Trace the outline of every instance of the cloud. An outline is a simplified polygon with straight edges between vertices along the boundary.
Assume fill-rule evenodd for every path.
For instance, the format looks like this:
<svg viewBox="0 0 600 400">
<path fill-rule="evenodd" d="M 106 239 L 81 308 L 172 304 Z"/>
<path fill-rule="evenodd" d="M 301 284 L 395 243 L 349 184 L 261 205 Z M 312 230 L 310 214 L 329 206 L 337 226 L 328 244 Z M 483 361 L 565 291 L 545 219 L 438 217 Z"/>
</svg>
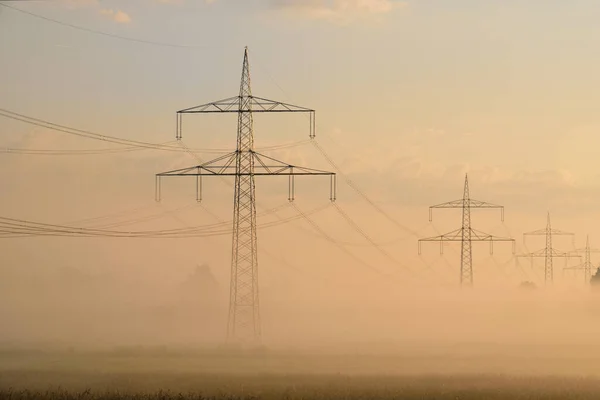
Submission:
<svg viewBox="0 0 600 400">
<path fill-rule="evenodd" d="M 131 20 L 130 16 L 126 13 L 120 10 L 114 11 L 116 10 L 110 9 L 103 9 L 99 11 L 103 15 L 118 23 L 127 23 L 131 22 Z"/>
<path fill-rule="evenodd" d="M 348 23 L 362 17 L 368 16 L 385 14 L 399 8 L 407 6 L 407 2 L 395 0 L 271 0 L 271 5 L 276 8 L 296 13 L 303 16 L 314 19 L 318 19 L 341 23 Z"/>
</svg>

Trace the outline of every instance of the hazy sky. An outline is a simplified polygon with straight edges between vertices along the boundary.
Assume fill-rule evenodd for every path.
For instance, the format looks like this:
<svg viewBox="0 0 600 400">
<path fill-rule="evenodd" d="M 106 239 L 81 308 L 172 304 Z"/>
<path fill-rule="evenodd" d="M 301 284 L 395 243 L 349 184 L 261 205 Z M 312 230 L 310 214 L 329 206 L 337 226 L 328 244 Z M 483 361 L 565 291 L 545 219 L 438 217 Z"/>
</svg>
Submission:
<svg viewBox="0 0 600 400">
<path fill-rule="evenodd" d="M 429 227 L 427 206 L 460 198 L 465 171 L 470 173 L 473 198 L 506 205 L 506 225 L 502 225 L 497 214 L 482 212 L 472 217 L 476 228 L 499 235 L 513 234 L 520 245 L 522 232 L 545 227 L 545 212 L 551 209 L 557 228 L 577 232 L 577 247 L 583 246 L 587 232 L 600 241 L 595 200 L 600 193 L 596 151 L 600 114 L 597 110 L 600 98 L 599 3 L 595 1 L 365 0 L 225 0 L 203 1 L 180 0 L 74 1 L 14 1 L 6 4 L 35 14 L 83 28 L 156 43 L 140 43 L 79 30 L 2 7 L 0 11 L 0 107 L 73 127 L 126 138 L 161 143 L 174 140 L 176 110 L 237 94 L 244 45 L 249 47 L 254 94 L 317 109 L 317 139 L 348 176 L 394 217 L 423 236 L 459 228 L 460 214 L 440 211 Z M 164 183 L 164 205 L 153 205 L 154 173 L 196 163 L 189 155 L 147 151 L 120 155 L 61 156 L 1 155 L 2 215 L 60 224 L 146 206 L 124 216 L 130 219 L 194 203 L 194 181 Z M 127 240 L 25 239 L 1 242 L 3 265 L 65 265 L 124 274 L 142 271 L 177 282 L 199 263 L 208 262 L 221 282 L 228 281 L 230 237 L 153 243 Z M 298 274 L 310 282 L 340 278 L 360 284 L 369 271 L 313 232 L 308 225 L 296 221 L 295 228 L 286 226 L 260 232 L 261 256 L 262 280 L 267 287 L 286 278 L 295 285 Z M 458 245 L 449 247 L 443 260 L 436 245 L 425 246 L 423 258 L 417 256 L 416 236 L 401 232 L 340 181 L 339 204 L 396 259 L 418 270 L 434 264 L 442 281 L 454 285 L 458 278 Z M 107 147 L 99 144 L 0 118 L 1 146 L 38 149 Z M 348 242 L 347 250 L 386 272 L 396 273 L 399 267 L 365 242 L 331 208 L 313 217 L 337 241 Z M 234 148 L 235 117 L 213 116 L 192 118 L 184 131 L 184 143 L 195 148 Z M 257 147 L 307 139 L 305 117 L 256 117 Z M 509 246 L 498 245 L 493 259 L 484 245 L 475 247 L 476 277 L 488 274 L 488 282 L 506 281 L 513 284 L 527 278 L 513 266 Z M 226 220 L 231 219 L 231 187 L 216 182 L 205 187 L 206 208 Z M 268 154 L 293 162 L 324 169 L 332 169 L 310 144 Z M 305 210 L 328 203 L 327 181 L 318 184 L 298 183 L 298 205 Z M 259 181 L 259 197 L 264 209 L 287 202 L 286 181 Z M 216 222 L 201 208 L 179 214 L 190 226 Z M 156 229 L 183 225 L 167 217 L 119 229 Z M 541 237 L 527 244 L 531 251 L 544 245 Z M 282 267 L 282 260 L 306 272 L 292 272 Z M 557 247 L 571 248 L 570 239 L 559 239 Z M 529 278 L 542 276 L 539 263 Z M 508 271 L 499 271 L 495 264 L 503 264 Z"/>
</svg>

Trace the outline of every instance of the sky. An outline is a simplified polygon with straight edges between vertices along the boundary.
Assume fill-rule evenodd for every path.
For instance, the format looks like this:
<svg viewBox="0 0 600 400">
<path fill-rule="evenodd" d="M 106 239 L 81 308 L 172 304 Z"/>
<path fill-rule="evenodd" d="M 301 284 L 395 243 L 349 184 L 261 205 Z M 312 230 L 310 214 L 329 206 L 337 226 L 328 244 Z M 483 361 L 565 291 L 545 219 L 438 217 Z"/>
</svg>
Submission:
<svg viewBox="0 0 600 400">
<path fill-rule="evenodd" d="M 0 7 L 0 108 L 69 126 L 134 140 L 163 143 L 175 140 L 175 111 L 238 94 L 243 50 L 248 45 L 254 95 L 317 109 L 317 142 L 342 170 L 337 202 L 384 251 L 376 249 L 348 226 L 332 205 L 312 217 L 338 244 L 333 245 L 301 221 L 259 231 L 262 286 L 273 295 L 340 285 L 349 296 L 366 281 L 387 288 L 392 282 L 356 260 L 355 256 L 406 284 L 404 266 L 417 271 L 427 285 L 457 285 L 459 245 L 448 246 L 442 258 L 436 244 L 425 244 L 419 257 L 416 239 L 459 228 L 459 211 L 436 211 L 433 224 L 428 223 L 428 206 L 461 198 L 465 172 L 469 174 L 472 198 L 506 206 L 505 223 L 492 211 L 474 211 L 473 227 L 498 235 L 515 237 L 518 252 L 542 248 L 543 238 L 528 238 L 524 245 L 522 233 L 543 228 L 550 210 L 554 227 L 576 233 L 575 238 L 556 238 L 556 246 L 565 250 L 583 247 L 588 233 L 593 246 L 600 233 L 595 222 L 600 184 L 596 154 L 600 93 L 598 40 L 600 5 L 592 0 L 557 1 L 395 0 L 262 0 L 248 1 L 134 0 L 129 1 L 61 0 L 53 1 L 14 1 L 3 3 L 46 19 Z M 149 230 L 216 223 L 210 212 L 225 221 L 231 220 L 231 187 L 218 181 L 206 183 L 202 206 L 194 206 L 194 181 L 175 180 L 163 183 L 163 203 L 154 204 L 154 173 L 196 164 L 198 160 L 185 153 L 143 152 L 81 156 L 0 155 L 0 174 L 3 190 L 0 215 L 51 223 L 66 223 L 121 212 L 121 216 L 105 219 L 110 223 L 163 213 L 164 217 L 119 228 Z M 158 241 L 103 239 L 28 238 L 2 241 L 2 265 L 16 275 L 49 269 L 76 268 L 90 274 L 107 273 L 154 290 L 161 285 L 179 285 L 198 264 L 208 263 L 219 281 L 227 288 L 231 236 L 213 238 Z M 474 245 L 476 284 L 516 286 L 522 280 L 541 282 L 543 263 L 515 265 L 509 245 L 497 244 L 491 257 L 485 244 Z M 95 149 L 109 146 L 0 117 L 0 147 L 35 149 Z M 218 116 L 186 117 L 183 143 L 194 149 L 231 149 L 235 144 L 235 117 Z M 306 141 L 308 122 L 304 116 L 259 116 L 254 120 L 257 147 Z M 311 143 L 267 153 L 293 163 L 328 170 L 333 168 Z M 296 190 L 297 204 L 304 212 L 328 204 L 328 181 L 316 180 L 314 184 L 299 179 Z M 258 181 L 259 211 L 288 203 L 286 180 Z M 389 222 L 344 182 L 348 179 L 398 223 Z M 192 206 L 171 218 L 164 212 L 184 206 Z M 280 215 L 296 215 L 289 205 Z M 567 280 L 576 287 L 581 277 Z M 204 161 L 213 155 L 197 153 Z"/>
</svg>

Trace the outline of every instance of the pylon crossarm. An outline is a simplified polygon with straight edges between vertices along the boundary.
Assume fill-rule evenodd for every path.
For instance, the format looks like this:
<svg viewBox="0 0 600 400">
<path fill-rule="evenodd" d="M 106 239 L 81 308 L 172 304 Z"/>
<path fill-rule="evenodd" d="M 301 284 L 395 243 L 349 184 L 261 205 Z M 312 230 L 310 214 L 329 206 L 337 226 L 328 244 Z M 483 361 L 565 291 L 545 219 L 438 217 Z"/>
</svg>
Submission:
<svg viewBox="0 0 600 400">
<path fill-rule="evenodd" d="M 249 176 L 253 177 L 260 176 L 285 176 L 289 177 L 288 186 L 288 200 L 291 202 L 295 200 L 295 176 L 330 176 L 330 201 L 335 202 L 337 195 L 337 185 L 336 174 L 332 172 L 287 164 L 279 160 L 251 151 L 251 155 L 255 162 L 252 171 L 242 172 L 236 170 L 236 160 L 239 156 L 239 152 L 233 152 L 202 164 L 181 169 L 160 173 L 156 175 L 156 180 L 155 197 L 156 201 L 161 201 L 161 178 L 177 176 L 183 177 L 188 176 L 196 176 L 196 197 L 198 202 L 202 202 L 202 177 L 221 176 L 234 176 L 238 177 Z"/>
<path fill-rule="evenodd" d="M 570 252 L 562 252 L 552 248 L 551 250 L 550 248 L 549 254 L 553 257 L 567 257 L 565 258 L 573 257 L 568 253 Z M 579 256 L 573 256 L 576 257 L 581 257 Z"/>
<path fill-rule="evenodd" d="M 534 252 L 516 255 L 516 257 L 523 257 L 540 258 L 544 258 L 548 256 L 549 255 L 553 258 L 562 257 L 560 258 L 581 257 L 580 255 L 571 255 L 570 253 L 566 252 L 559 252 L 559 251 L 555 249 L 551 249 L 549 254 L 547 254 L 546 249 L 541 249 Z"/>
<path fill-rule="evenodd" d="M 546 256 L 546 252 L 545 249 L 541 249 L 533 252 L 517 254 L 516 257 L 519 258 L 530 257 L 528 258 L 544 257 Z"/>
<path fill-rule="evenodd" d="M 164 176 L 246 176 L 255 175 L 253 176 L 270 175 L 298 176 L 307 175 L 323 175 L 332 176 L 336 173 L 284 163 L 273 158 L 254 153 L 253 157 L 257 163 L 254 167 L 254 172 L 235 172 L 235 162 L 236 154 L 235 152 L 219 158 L 202 164 L 160 173 L 155 175 L 159 177 Z"/>
<path fill-rule="evenodd" d="M 316 114 L 315 110 L 282 102 L 266 99 L 250 95 L 245 97 L 243 103 L 240 96 L 232 97 L 178 111 L 176 115 L 176 137 L 179 141 L 182 137 L 183 115 L 188 114 L 219 113 L 309 113 L 309 136 L 311 139 L 316 137 Z"/>
<path fill-rule="evenodd" d="M 460 200 L 456 200 L 431 206 L 430 209 L 443 208 L 462 208 L 463 206 L 463 199 L 458 199 Z"/>
<path fill-rule="evenodd" d="M 458 229 L 446 234 L 433 237 L 425 238 L 418 240 L 418 254 L 421 255 L 421 246 L 422 242 L 440 242 L 440 254 L 443 254 L 443 246 L 444 242 L 454 242 L 462 240 L 462 229 Z"/>
<path fill-rule="evenodd" d="M 236 152 L 232 152 L 202 164 L 175 170 L 173 170 L 157 174 L 156 176 L 177 176 L 188 175 L 192 176 L 199 175 L 218 175 L 221 173 L 230 169 L 235 169 Z M 204 174 L 200 173 L 204 170 Z"/>
<path fill-rule="evenodd" d="M 466 205 L 472 209 L 478 208 L 493 209 L 501 209 L 501 218 L 504 222 L 504 207 L 502 206 L 477 200 L 469 199 L 460 199 L 432 206 L 429 208 L 429 212 L 430 222 L 432 219 L 432 209 L 462 209 Z"/>
<path fill-rule="evenodd" d="M 471 229 L 471 241 L 482 242 L 489 242 L 490 246 L 490 254 L 493 255 L 494 251 L 493 242 L 512 242 L 512 253 L 515 254 L 515 247 L 516 243 L 514 239 L 511 238 L 495 236 L 484 232 L 478 231 L 474 229 Z"/>
<path fill-rule="evenodd" d="M 419 242 L 423 242 L 452 241 L 461 241 L 462 239 L 462 229 L 457 229 L 457 230 L 441 235 L 427 238 L 419 239 Z"/>
<path fill-rule="evenodd" d="M 298 171 L 297 175 L 304 173 L 318 175 L 335 175 L 335 173 L 327 171 L 310 168 L 288 164 L 274 158 L 255 152 L 253 152 L 254 157 L 257 162 L 266 169 L 276 171 L 282 169 L 288 168 L 292 168 Z"/>
<path fill-rule="evenodd" d="M 239 105 L 240 97 L 236 96 L 201 105 L 192 107 L 185 109 L 177 111 L 177 114 L 192 113 L 211 113 L 234 112 L 239 112 Z"/>
<path fill-rule="evenodd" d="M 591 253 L 600 253 L 600 249 L 591 248 L 587 249 L 585 248 L 581 248 L 583 249 L 577 249 L 569 251 L 569 253 L 577 254 L 578 253 L 584 253 L 587 251 L 589 251 Z"/>
<path fill-rule="evenodd" d="M 491 203 L 481 201 L 472 199 L 469 200 L 470 204 L 469 204 L 471 208 L 483 208 L 500 209 L 504 209 L 504 206 L 502 206 Z"/>
<path fill-rule="evenodd" d="M 315 110 L 274 100 L 271 100 L 254 96 L 247 96 L 248 100 L 248 109 L 239 110 L 240 99 L 239 95 L 225 99 L 192 107 L 178 111 L 177 114 L 198 113 L 224 113 L 253 112 L 296 112 L 315 113 Z"/>
<path fill-rule="evenodd" d="M 514 242 L 515 240 L 511 238 L 502 237 L 496 236 L 483 232 L 473 229 L 471 229 L 471 240 L 474 241 L 507 241 Z"/>
<path fill-rule="evenodd" d="M 421 251 L 421 242 L 440 242 L 440 254 L 443 254 L 443 242 L 462 242 L 464 239 L 462 228 L 442 235 L 427 238 L 419 239 L 419 255 Z M 490 242 L 490 254 L 493 254 L 493 242 L 513 242 L 513 254 L 514 252 L 514 248 L 515 240 L 511 238 L 499 237 L 488 234 L 477 230 L 471 229 L 470 242 Z"/>
<path fill-rule="evenodd" d="M 324 172 L 298 172 L 291 170 L 296 167 L 286 167 L 285 170 L 271 171 L 261 171 L 262 167 L 255 167 L 255 172 L 241 173 L 237 173 L 234 171 L 227 171 L 219 173 L 209 169 L 201 167 L 195 167 L 189 168 L 179 171 L 174 171 L 167 173 L 156 174 L 157 177 L 176 176 L 201 176 L 205 177 L 216 176 L 274 176 L 278 175 L 283 176 L 315 176 L 319 175 L 334 176 L 336 173 Z M 235 168 L 235 165 L 230 168 Z"/>
<path fill-rule="evenodd" d="M 253 96 L 252 97 L 253 112 L 262 112 L 260 111 L 269 112 L 308 112 L 313 113 L 316 111 L 308 108 L 277 101 L 271 100 L 259 97 Z"/>
<path fill-rule="evenodd" d="M 574 235 L 574 233 L 553 229 L 549 230 L 545 229 L 539 229 L 541 230 L 530 231 L 532 232 L 527 232 L 523 234 L 524 236 L 535 235 L 542 235 L 544 236 L 549 233 L 553 235 Z"/>
</svg>

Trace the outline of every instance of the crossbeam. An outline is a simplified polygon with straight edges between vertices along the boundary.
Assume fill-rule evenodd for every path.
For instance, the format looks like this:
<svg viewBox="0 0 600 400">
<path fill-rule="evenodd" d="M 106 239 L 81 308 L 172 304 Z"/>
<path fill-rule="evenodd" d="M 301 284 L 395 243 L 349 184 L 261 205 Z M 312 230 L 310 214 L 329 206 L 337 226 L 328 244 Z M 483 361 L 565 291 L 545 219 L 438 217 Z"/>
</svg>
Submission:
<svg viewBox="0 0 600 400">
<path fill-rule="evenodd" d="M 177 111 L 176 116 L 176 140 L 182 139 L 183 123 L 183 114 L 190 114 L 234 113 L 309 113 L 309 137 L 312 139 L 316 137 L 316 110 L 282 102 L 249 95 L 243 99 L 239 96 L 229 98 L 192 107 Z"/>
</svg>

